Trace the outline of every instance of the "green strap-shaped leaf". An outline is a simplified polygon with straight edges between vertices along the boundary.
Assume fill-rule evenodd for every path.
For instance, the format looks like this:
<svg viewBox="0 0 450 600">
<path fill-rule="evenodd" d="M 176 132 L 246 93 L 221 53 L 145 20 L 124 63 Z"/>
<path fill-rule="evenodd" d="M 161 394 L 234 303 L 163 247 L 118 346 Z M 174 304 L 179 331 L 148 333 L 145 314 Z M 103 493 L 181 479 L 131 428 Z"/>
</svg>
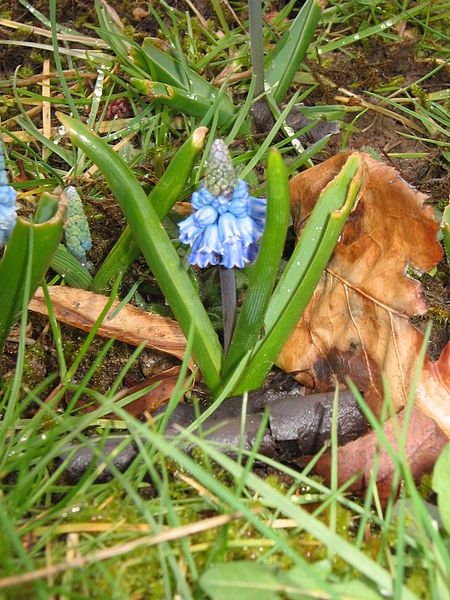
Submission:
<svg viewBox="0 0 450 600">
<path fill-rule="evenodd" d="M 322 192 L 309 218 L 302 235 L 280 280 L 271 299 L 265 318 L 265 335 L 258 344 L 250 360 L 245 373 L 233 393 L 238 394 L 261 386 L 269 370 L 276 360 L 284 344 L 304 311 L 327 264 L 359 193 L 361 177 L 361 167 L 358 155 L 351 155 L 338 175 Z"/>
<path fill-rule="evenodd" d="M 92 276 L 80 263 L 75 257 L 70 254 L 65 246 L 59 243 L 50 263 L 50 267 L 56 272 L 62 276 L 67 284 L 73 287 L 89 290 L 92 284 Z"/>
<path fill-rule="evenodd" d="M 202 127 L 195 130 L 177 152 L 162 176 L 147 198 L 154 208 L 158 217 L 161 221 L 169 212 L 174 204 L 178 200 L 190 177 L 197 157 L 203 146 L 207 129 Z M 134 238 L 129 224 L 125 229 L 97 272 L 92 283 L 92 290 L 98 293 L 102 293 L 109 289 L 110 282 L 114 280 L 119 273 L 125 271 L 129 266 L 140 254 L 139 247 Z"/>
<path fill-rule="evenodd" d="M 220 89 L 213 85 L 193 69 L 170 54 L 159 49 L 150 37 L 144 40 L 141 50 L 133 47 L 132 54 L 137 68 L 148 73 L 148 79 L 131 78 L 131 82 L 134 87 L 153 101 L 167 105 L 177 110 L 198 118 L 203 118 L 211 106 L 218 100 L 217 112 L 219 116 L 218 125 L 228 129 L 238 113 L 238 109 L 227 94 L 220 94 Z M 247 134 L 251 132 L 251 126 L 249 120 L 244 120 L 239 131 L 240 134 Z"/>
<path fill-rule="evenodd" d="M 228 354 L 224 366 L 224 375 L 226 379 L 234 368 L 255 345 L 263 327 L 265 313 L 269 303 L 282 255 L 289 219 L 289 187 L 287 174 L 280 151 L 273 149 L 269 155 L 267 173 L 267 209 L 264 233 L 261 241 L 259 254 L 250 276 L 248 291 L 240 312 Z"/>
<path fill-rule="evenodd" d="M 30 247 L 30 230 L 32 230 L 33 242 L 33 252 L 31 269 L 30 298 L 34 293 L 47 269 L 60 240 L 62 232 L 65 207 L 64 202 L 56 203 L 54 197 L 47 194 L 43 194 L 37 211 L 38 215 L 48 215 L 50 210 L 51 216 L 47 221 L 35 223 L 18 218 L 15 226 L 0 263 L 0 351 L 3 346 L 11 328 L 14 324 L 22 307 L 24 291 L 24 285 Z M 40 216 L 36 220 L 41 221 Z"/>
<path fill-rule="evenodd" d="M 166 83 L 131 77 L 130 82 L 135 88 L 153 102 L 166 105 L 179 111 L 197 118 L 202 119 L 217 99 L 219 92 L 218 88 L 214 88 L 214 92 L 206 96 L 202 95 L 196 91 L 192 92 Z M 228 103 L 223 103 L 223 98 L 228 98 L 224 93 L 218 104 L 218 124 L 222 127 L 229 125 L 236 115 L 236 111 Z M 250 128 L 244 123 L 241 129 L 240 133 L 248 133 Z"/>
<path fill-rule="evenodd" d="M 273 97 L 276 102 L 281 102 L 289 88 L 300 65 L 306 54 L 308 48 L 321 15 L 321 0 L 307 0 L 297 15 L 290 28 L 283 36 L 267 59 L 266 78 L 266 83 L 273 88 Z"/>
<path fill-rule="evenodd" d="M 195 333 L 193 351 L 194 357 L 209 388 L 214 391 L 218 388 L 220 381 L 219 375 L 222 361 L 222 350 L 217 336 L 209 320 L 206 312 L 187 274 L 183 268 L 167 233 L 163 227 L 157 214 L 135 176 L 126 164 L 111 148 L 84 125 L 65 115 L 59 115 L 60 119 L 72 140 L 99 168 L 120 204 L 132 231 L 133 235 L 139 246 L 186 336 L 193 325 Z"/>
</svg>

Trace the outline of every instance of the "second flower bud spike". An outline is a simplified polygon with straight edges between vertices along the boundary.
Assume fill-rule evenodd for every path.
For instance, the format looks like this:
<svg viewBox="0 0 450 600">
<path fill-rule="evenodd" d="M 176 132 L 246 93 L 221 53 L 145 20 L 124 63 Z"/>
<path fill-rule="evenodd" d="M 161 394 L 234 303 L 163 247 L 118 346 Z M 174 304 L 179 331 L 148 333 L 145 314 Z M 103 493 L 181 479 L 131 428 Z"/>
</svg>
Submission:
<svg viewBox="0 0 450 600">
<path fill-rule="evenodd" d="M 91 236 L 89 226 L 85 214 L 82 201 L 75 187 L 67 186 L 64 191 L 67 197 L 68 205 L 66 222 L 64 227 L 66 246 L 68 251 L 80 262 L 82 266 L 87 266 L 86 252 L 90 250 L 92 246 Z"/>
</svg>

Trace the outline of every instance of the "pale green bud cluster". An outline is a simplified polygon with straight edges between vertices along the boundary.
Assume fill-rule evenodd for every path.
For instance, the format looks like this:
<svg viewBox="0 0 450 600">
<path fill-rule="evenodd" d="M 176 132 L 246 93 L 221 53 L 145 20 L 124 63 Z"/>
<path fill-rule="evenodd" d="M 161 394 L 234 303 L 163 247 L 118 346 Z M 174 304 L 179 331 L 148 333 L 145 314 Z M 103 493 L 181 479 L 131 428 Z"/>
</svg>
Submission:
<svg viewBox="0 0 450 600">
<path fill-rule="evenodd" d="M 204 181 L 205 187 L 214 197 L 222 196 L 231 196 L 237 183 L 237 179 L 228 149 L 224 141 L 220 139 L 216 139 L 212 144 L 209 156 L 206 165 Z"/>
<path fill-rule="evenodd" d="M 68 251 L 84 265 L 87 265 L 86 252 L 91 249 L 92 245 L 90 230 L 84 211 L 82 201 L 75 187 L 71 186 L 64 189 L 68 202 L 66 223 L 64 228 L 66 245 Z"/>
</svg>

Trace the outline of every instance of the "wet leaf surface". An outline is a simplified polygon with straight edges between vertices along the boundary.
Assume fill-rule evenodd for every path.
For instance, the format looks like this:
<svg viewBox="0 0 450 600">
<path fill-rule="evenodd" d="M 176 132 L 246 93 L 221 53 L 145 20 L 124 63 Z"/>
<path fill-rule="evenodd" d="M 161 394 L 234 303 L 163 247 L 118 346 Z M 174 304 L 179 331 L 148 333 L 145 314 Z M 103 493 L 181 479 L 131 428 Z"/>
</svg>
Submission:
<svg viewBox="0 0 450 600">
<path fill-rule="evenodd" d="M 120 395 L 121 398 L 125 398 L 149 386 L 156 386 L 138 398 L 132 401 L 124 407 L 127 412 L 138 418 L 146 412 L 152 413 L 162 407 L 172 397 L 179 377 L 180 367 L 174 367 L 156 375 L 152 376 L 125 390 Z"/>
</svg>

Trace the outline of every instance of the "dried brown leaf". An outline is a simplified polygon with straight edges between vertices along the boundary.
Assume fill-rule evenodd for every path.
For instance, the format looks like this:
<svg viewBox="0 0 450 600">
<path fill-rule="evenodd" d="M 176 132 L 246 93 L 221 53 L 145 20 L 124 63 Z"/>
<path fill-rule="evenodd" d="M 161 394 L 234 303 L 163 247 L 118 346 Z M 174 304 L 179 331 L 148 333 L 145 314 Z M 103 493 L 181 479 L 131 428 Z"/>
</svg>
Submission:
<svg viewBox="0 0 450 600">
<path fill-rule="evenodd" d="M 413 409 L 409 423 L 405 446 L 405 452 L 413 476 L 417 481 L 424 474 L 432 471 L 435 462 L 447 442 L 447 437 L 434 421 L 419 410 Z M 357 473 L 362 475 L 351 485 L 350 490 L 362 495 L 368 486 L 374 466 L 374 458 L 379 442 L 375 430 L 341 447 L 338 452 L 338 485 L 342 485 Z M 380 500 L 384 503 L 389 497 L 394 474 L 396 469 L 384 447 L 381 447 L 380 451 L 376 481 Z M 329 453 L 320 459 L 315 468 L 316 473 L 322 476 L 328 482 L 330 481 L 331 467 L 331 457 Z M 398 449 L 396 431 L 393 421 L 389 420 L 385 423 L 383 430 L 387 438 L 394 448 Z M 397 429 L 402 427 L 404 422 L 404 409 L 396 415 L 398 423 Z"/>
<path fill-rule="evenodd" d="M 128 389 L 122 391 L 119 397 L 123 398 L 129 396 L 142 389 L 154 384 L 158 384 L 156 387 L 128 404 L 123 408 L 129 413 L 136 417 L 140 417 L 145 412 L 153 413 L 170 399 L 176 386 L 180 371 L 180 367 L 174 367 L 169 369 L 142 381 Z"/>
<path fill-rule="evenodd" d="M 422 205 L 426 197 L 406 183 L 392 167 L 361 153 L 364 164 L 364 175 L 359 202 L 350 216 L 324 274 L 306 310 L 279 357 L 278 364 L 288 372 L 294 372 L 297 380 L 315 391 L 327 391 L 334 388 L 336 378 L 343 383 L 349 376 L 360 389 L 374 412 L 379 415 L 383 395 L 380 374 L 386 374 L 396 412 L 402 409 L 407 400 L 424 335 L 409 323 L 409 317 L 427 312 L 420 283 L 405 274 L 409 264 L 419 271 L 429 271 L 442 257 L 443 251 L 436 239 L 439 224 L 435 221 L 432 207 Z M 435 418 L 442 429 L 450 436 L 450 352 L 447 348 L 438 364 L 427 360 L 421 374 L 417 401 L 423 411 Z M 297 233 L 311 212 L 323 187 L 337 175 L 348 157 L 348 153 L 342 153 L 291 179 L 292 212 Z"/>
<path fill-rule="evenodd" d="M 120 302 L 115 301 L 98 330 L 98 335 L 107 338 L 115 338 L 123 342 L 136 346 L 143 343 L 148 347 L 167 353 L 182 359 L 184 355 L 186 344 L 186 340 L 182 331 L 177 322 L 168 318 L 153 314 L 128 304 L 122 307 L 118 314 L 110 318 Z M 106 305 L 108 298 L 102 295 L 80 289 L 72 288 L 65 286 L 55 286 L 48 288 L 56 318 L 60 321 L 84 331 L 90 330 Z M 29 309 L 47 316 L 48 312 L 42 289 L 39 288 L 29 305 Z"/>
</svg>

